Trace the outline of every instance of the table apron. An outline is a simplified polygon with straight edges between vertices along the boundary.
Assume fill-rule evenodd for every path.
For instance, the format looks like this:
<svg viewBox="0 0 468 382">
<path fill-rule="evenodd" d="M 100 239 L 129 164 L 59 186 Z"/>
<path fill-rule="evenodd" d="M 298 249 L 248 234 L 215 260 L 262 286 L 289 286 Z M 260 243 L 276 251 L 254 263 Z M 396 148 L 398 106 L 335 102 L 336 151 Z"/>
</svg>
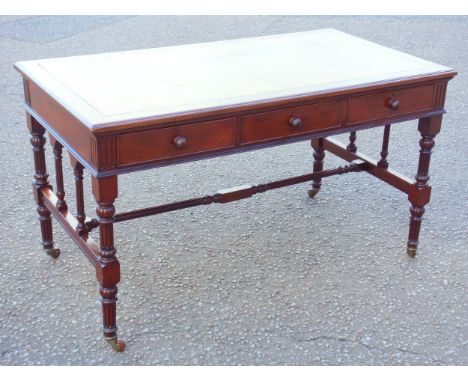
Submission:
<svg viewBox="0 0 468 382">
<path fill-rule="evenodd" d="M 226 148 L 182 156 L 158 159 L 146 162 L 112 168 L 98 171 L 93 168 L 94 174 L 99 178 L 109 176 L 162 167 L 201 160 L 230 155 L 283 145 L 318 138 L 342 134 L 352 131 L 356 131 L 373 128 L 384 125 L 397 123 L 445 114 L 445 109 L 437 109 L 420 112 L 383 119 L 361 123 L 353 125 L 348 125 L 306 133 L 285 138 L 284 137 L 255 143 L 238 145 Z"/>
</svg>

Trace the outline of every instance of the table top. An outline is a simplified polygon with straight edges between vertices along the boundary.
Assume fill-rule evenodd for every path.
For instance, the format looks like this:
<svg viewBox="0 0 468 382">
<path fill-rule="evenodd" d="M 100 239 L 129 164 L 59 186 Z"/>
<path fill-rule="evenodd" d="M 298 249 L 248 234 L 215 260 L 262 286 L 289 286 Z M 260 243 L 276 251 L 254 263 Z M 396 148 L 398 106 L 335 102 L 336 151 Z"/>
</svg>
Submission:
<svg viewBox="0 0 468 382">
<path fill-rule="evenodd" d="M 263 102 L 341 89 L 360 88 L 367 85 L 399 81 L 403 79 L 436 76 L 453 76 L 455 72 L 451 69 L 350 35 L 334 29 L 322 29 L 313 31 L 159 48 L 18 62 L 14 67 L 43 89 L 90 129 L 97 129 L 131 121 L 158 119 L 172 115 L 181 115 L 207 109 L 224 109 L 234 106 Z"/>
</svg>

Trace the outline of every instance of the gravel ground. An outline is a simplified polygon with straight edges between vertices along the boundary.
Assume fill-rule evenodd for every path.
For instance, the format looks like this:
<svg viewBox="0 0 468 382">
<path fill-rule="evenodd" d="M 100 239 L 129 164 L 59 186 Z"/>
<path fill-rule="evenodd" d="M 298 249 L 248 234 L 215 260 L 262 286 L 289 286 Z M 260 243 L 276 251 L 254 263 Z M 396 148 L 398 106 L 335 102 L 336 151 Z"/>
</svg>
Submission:
<svg viewBox="0 0 468 382">
<path fill-rule="evenodd" d="M 1 148 L 4 160 L 1 213 L 0 262 L 0 365 L 136 365 L 233 365 L 423 365 L 468 364 L 468 266 L 467 149 L 468 49 L 468 17 L 234 17 L 0 17 Z M 305 184 L 286 188 L 227 205 L 211 205 L 123 223 L 116 226 L 116 245 L 122 268 L 118 309 L 119 335 L 128 345 L 124 354 L 113 353 L 101 336 L 101 314 L 94 271 L 82 254 L 54 221 L 55 239 L 63 254 L 55 261 L 41 251 L 37 218 L 31 193 L 32 156 L 21 103 L 23 84 L 11 65 L 18 60 L 85 54 L 333 27 L 459 70 L 459 75 L 449 84 L 445 125 L 437 139 L 431 170 L 433 197 L 425 216 L 417 259 L 410 259 L 405 253 L 409 214 L 406 196 L 363 172 L 325 179 L 322 191 L 314 201 L 307 197 Z M 276 148 L 121 176 L 117 211 L 211 193 L 219 189 L 247 183 L 253 184 L 311 171 L 312 154 L 307 141 Z M 394 125 L 389 158 L 391 165 L 407 175 L 414 176 L 419 146 L 416 122 Z M 379 155 L 382 130 L 358 133 L 358 148 L 371 155 Z M 65 176 L 69 202 L 75 198 L 69 170 Z M 330 155 L 326 157 L 326 168 L 343 162 Z M 87 191 L 87 211 L 93 214 L 93 200 Z"/>
</svg>

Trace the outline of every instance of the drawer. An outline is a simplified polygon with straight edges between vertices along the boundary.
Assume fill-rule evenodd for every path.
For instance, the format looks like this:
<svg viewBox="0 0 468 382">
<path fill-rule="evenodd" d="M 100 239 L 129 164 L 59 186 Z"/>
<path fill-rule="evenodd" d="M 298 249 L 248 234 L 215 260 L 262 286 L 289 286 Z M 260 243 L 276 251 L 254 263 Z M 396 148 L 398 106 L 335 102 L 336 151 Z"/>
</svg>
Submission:
<svg viewBox="0 0 468 382">
<path fill-rule="evenodd" d="M 141 132 L 125 134 L 118 136 L 119 165 L 125 165 L 168 158 L 174 158 L 192 154 L 202 153 L 234 146 L 235 140 L 235 118 L 229 118 L 220 120 L 153 130 Z"/>
<path fill-rule="evenodd" d="M 340 126 L 340 105 L 338 101 L 330 101 L 321 103 L 269 112 L 247 115 L 242 118 L 242 128 L 241 139 L 242 143 L 246 143 L 259 142 L 284 137 L 289 137 L 315 131 Z"/>
<path fill-rule="evenodd" d="M 374 94 L 350 98 L 349 102 L 348 111 L 347 124 L 353 124 L 380 119 L 427 110 L 433 108 L 433 85 L 383 92 Z"/>
</svg>

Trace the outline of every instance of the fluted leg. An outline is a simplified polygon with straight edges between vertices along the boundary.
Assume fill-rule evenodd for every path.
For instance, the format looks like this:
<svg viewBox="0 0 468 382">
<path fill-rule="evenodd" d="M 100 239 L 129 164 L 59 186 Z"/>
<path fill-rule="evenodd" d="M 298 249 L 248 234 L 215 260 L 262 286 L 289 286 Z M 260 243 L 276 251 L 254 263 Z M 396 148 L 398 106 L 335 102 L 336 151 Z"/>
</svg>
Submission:
<svg viewBox="0 0 468 382">
<path fill-rule="evenodd" d="M 117 293 L 118 290 L 117 285 L 120 280 L 120 265 L 115 255 L 113 227 L 114 217 L 115 213 L 114 202 L 118 194 L 116 175 L 104 178 L 92 178 L 92 190 L 97 203 L 96 212 L 99 220 L 100 242 L 100 254 L 96 268 L 96 273 L 100 286 L 103 320 L 103 333 L 105 338 L 114 350 L 121 352 L 125 350 L 125 343 L 117 339 L 116 311 Z"/>
<path fill-rule="evenodd" d="M 50 211 L 45 206 L 42 199 L 41 189 L 49 187 L 50 188 L 46 166 L 46 162 L 44 152 L 46 139 L 44 135 L 45 130 L 35 119 L 27 115 L 28 127 L 31 133 L 31 139 L 30 139 L 34 156 L 34 163 L 35 169 L 33 185 L 33 190 L 39 216 L 42 238 L 42 244 L 44 249 L 47 254 L 55 258 L 59 257 L 60 251 L 58 248 L 54 248 L 51 215 Z"/>
<path fill-rule="evenodd" d="M 325 156 L 325 152 L 323 146 L 323 137 L 318 139 L 312 139 L 311 144 L 314 150 L 313 156 L 314 160 L 313 167 L 313 172 L 318 172 L 323 170 L 323 161 Z M 309 197 L 314 198 L 319 191 L 321 187 L 321 178 L 313 179 L 312 188 L 308 192 Z"/>
<path fill-rule="evenodd" d="M 440 130 L 442 117 L 440 116 L 419 119 L 418 129 L 421 134 L 420 145 L 420 153 L 417 173 L 415 179 L 414 189 L 410 192 L 408 198 L 411 204 L 410 209 L 411 216 L 407 247 L 407 252 L 409 256 L 414 257 L 416 253 L 423 214 L 425 210 L 424 206 L 430 201 L 430 196 L 431 188 L 428 183 L 430 177 L 428 176 L 431 153 L 435 143 L 434 138 Z"/>
</svg>

